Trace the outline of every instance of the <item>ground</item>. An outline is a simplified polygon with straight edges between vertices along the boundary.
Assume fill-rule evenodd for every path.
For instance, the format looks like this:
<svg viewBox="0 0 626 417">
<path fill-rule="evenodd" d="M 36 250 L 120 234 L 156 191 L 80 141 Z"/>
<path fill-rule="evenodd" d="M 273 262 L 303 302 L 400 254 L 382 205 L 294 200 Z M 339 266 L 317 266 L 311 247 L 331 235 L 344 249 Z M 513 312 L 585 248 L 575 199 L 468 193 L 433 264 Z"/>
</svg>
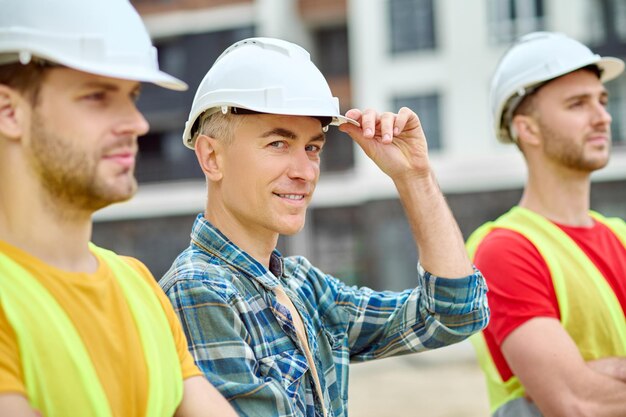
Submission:
<svg viewBox="0 0 626 417">
<path fill-rule="evenodd" d="M 489 411 L 485 382 L 474 356 L 473 350 L 468 341 L 457 345 L 433 351 L 351 365 L 349 399 L 349 417 L 395 417 L 399 416 L 432 417 L 489 417 Z"/>
</svg>

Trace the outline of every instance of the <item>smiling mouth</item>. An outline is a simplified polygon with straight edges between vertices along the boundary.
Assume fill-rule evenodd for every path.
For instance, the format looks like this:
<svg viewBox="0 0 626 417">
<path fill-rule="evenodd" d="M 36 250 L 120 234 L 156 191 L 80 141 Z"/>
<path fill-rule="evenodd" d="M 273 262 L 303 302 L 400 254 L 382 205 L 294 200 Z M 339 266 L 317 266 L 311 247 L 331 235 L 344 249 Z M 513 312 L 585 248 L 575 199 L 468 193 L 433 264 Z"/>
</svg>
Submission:
<svg viewBox="0 0 626 417">
<path fill-rule="evenodd" d="M 304 195 L 298 194 L 279 194 L 275 193 L 275 195 L 279 196 L 279 197 L 291 200 L 297 201 L 302 200 L 304 199 Z"/>
</svg>

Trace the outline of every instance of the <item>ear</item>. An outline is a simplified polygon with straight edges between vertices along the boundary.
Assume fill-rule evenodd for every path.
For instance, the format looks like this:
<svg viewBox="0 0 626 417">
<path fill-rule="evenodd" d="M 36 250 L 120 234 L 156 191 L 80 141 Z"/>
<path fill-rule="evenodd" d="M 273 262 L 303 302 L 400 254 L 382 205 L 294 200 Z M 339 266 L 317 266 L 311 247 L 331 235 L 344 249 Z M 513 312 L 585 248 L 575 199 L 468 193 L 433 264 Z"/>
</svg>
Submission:
<svg viewBox="0 0 626 417">
<path fill-rule="evenodd" d="M 20 139 L 23 133 L 23 122 L 25 111 L 25 100 L 17 91 L 5 85 L 0 84 L 0 136 L 8 138 L 12 140 L 16 140 Z"/>
<path fill-rule="evenodd" d="M 535 119 L 530 116 L 524 115 L 515 115 L 511 124 L 511 131 L 516 134 L 518 143 L 523 144 L 536 145 L 540 143 L 540 132 L 539 127 Z"/>
<path fill-rule="evenodd" d="M 222 164 L 221 153 L 223 150 L 223 144 L 219 141 L 206 135 L 200 135 L 196 138 L 195 147 L 195 153 L 201 168 L 208 180 L 213 181 L 219 181 L 222 177 Z"/>
</svg>

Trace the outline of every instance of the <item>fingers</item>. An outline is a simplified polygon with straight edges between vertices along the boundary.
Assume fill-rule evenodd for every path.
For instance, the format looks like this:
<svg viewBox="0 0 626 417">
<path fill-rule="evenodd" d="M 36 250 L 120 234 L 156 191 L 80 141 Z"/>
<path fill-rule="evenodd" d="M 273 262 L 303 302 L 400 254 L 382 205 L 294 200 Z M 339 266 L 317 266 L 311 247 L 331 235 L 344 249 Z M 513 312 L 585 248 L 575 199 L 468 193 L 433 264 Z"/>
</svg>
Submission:
<svg viewBox="0 0 626 417">
<path fill-rule="evenodd" d="M 341 126 L 341 130 L 347 133 L 353 134 L 360 130 L 360 134 L 365 138 L 369 139 L 374 138 L 382 143 L 387 144 L 393 142 L 393 137 L 398 135 L 405 130 L 408 122 L 412 119 L 418 120 L 414 112 L 406 107 L 402 107 L 397 114 L 390 112 L 378 113 L 372 109 L 368 109 L 361 111 L 358 109 L 352 109 L 346 112 L 346 117 L 352 118 L 360 123 L 361 127 L 360 129 L 345 124 Z"/>
<path fill-rule="evenodd" d="M 360 120 L 362 113 L 359 109 L 351 109 L 346 112 L 346 117 L 350 118 L 357 121 L 361 121 Z"/>
<path fill-rule="evenodd" d="M 369 139 L 374 137 L 376 131 L 377 117 L 377 112 L 372 109 L 366 109 L 362 115 L 361 122 L 363 134 L 364 137 Z"/>
<path fill-rule="evenodd" d="M 380 115 L 380 139 L 382 143 L 387 144 L 392 142 L 394 136 L 394 129 L 396 116 L 394 113 L 386 112 Z"/>
<path fill-rule="evenodd" d="M 339 126 L 339 130 L 350 135 L 353 139 L 357 140 L 366 138 L 369 133 L 369 138 L 373 137 L 374 128 L 369 120 L 371 119 L 371 115 L 364 118 L 364 112 L 358 109 L 351 109 L 346 112 L 346 117 L 350 118 L 356 121 L 360 124 L 360 128 L 350 123 L 344 123 Z M 367 122 L 367 126 L 363 125 Z M 365 118 L 366 122 L 363 122 Z"/>
<path fill-rule="evenodd" d="M 402 107 L 399 111 L 395 121 L 394 135 L 398 135 L 399 133 L 404 131 L 407 126 L 407 123 L 411 120 L 415 120 L 419 125 L 419 121 L 417 115 L 410 109 L 406 107 Z"/>
</svg>

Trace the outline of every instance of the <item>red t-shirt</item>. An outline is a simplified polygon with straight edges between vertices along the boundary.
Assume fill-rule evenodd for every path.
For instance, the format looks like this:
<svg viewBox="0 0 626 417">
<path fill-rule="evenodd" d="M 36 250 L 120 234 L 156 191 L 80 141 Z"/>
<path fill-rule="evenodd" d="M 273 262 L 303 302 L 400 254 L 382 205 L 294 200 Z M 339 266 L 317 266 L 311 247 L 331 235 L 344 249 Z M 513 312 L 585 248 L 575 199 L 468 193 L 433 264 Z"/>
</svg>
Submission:
<svg viewBox="0 0 626 417">
<path fill-rule="evenodd" d="M 558 304 L 554 288 L 547 265 L 535 247 L 522 235 L 507 229 L 495 229 L 487 235 L 477 248 L 474 263 L 483 274 L 489 286 L 488 298 L 491 311 L 490 323 L 484 332 L 486 342 L 498 371 L 505 382 L 511 377 L 512 373 L 500 350 L 501 344 L 512 331 L 530 319 L 536 317 L 552 317 L 560 319 Z M 607 280 L 620 302 L 622 310 L 626 312 L 626 249 L 617 237 L 603 224 L 597 222 L 591 227 L 574 227 L 557 224 L 566 234 L 576 242 Z"/>
</svg>

